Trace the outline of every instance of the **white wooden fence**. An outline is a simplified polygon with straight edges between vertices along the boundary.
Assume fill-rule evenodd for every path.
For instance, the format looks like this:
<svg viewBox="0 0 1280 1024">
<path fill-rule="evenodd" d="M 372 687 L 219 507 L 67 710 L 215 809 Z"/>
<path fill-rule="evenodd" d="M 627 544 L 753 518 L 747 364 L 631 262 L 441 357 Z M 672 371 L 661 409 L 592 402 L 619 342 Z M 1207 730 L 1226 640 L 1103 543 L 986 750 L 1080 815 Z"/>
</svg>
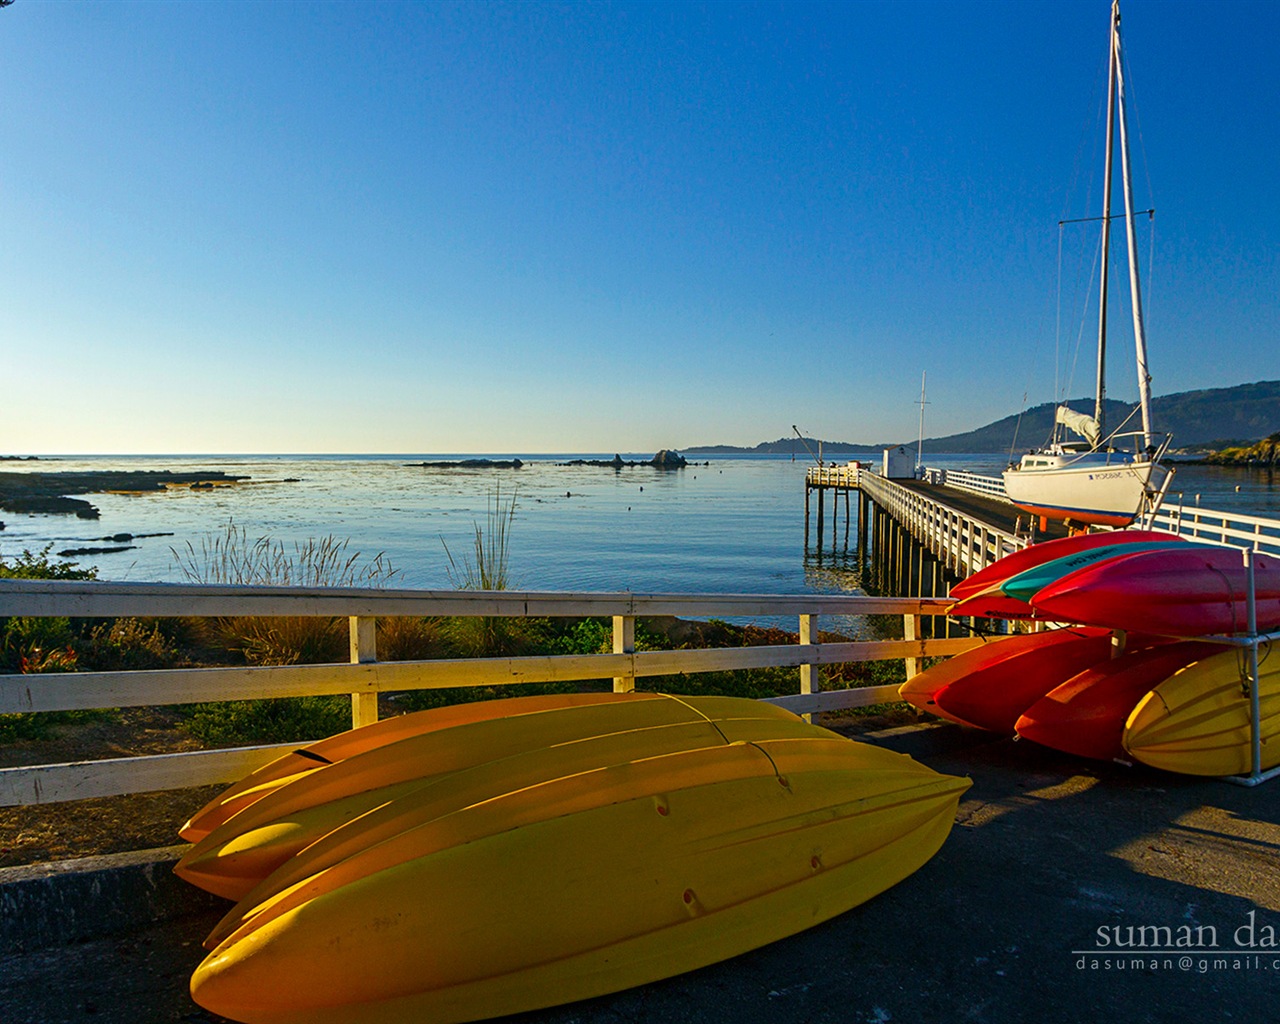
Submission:
<svg viewBox="0 0 1280 1024">
<path fill-rule="evenodd" d="M 378 693 L 430 688 L 612 679 L 614 691 L 633 690 L 637 678 L 768 667 L 797 667 L 797 692 L 771 701 L 801 714 L 863 706 L 897 699 L 894 685 L 822 692 L 822 665 L 904 658 L 909 675 L 918 670 L 920 658 L 953 655 L 983 642 L 970 638 L 922 638 L 920 616 L 943 613 L 949 600 L 831 595 L 672 595 L 481 592 L 253 587 L 0 580 L 0 616 L 124 617 L 223 616 L 336 616 L 350 619 L 351 660 L 343 664 L 0 675 L 0 714 L 160 705 L 287 696 L 351 694 L 354 726 L 376 721 Z M 374 622 L 380 616 L 604 617 L 613 620 L 613 652 L 599 654 L 401 662 L 377 661 Z M 0 769 L 0 807 L 232 782 L 308 738 L 287 744 Z M 671 615 L 688 618 L 797 616 L 799 644 L 637 652 L 633 641 L 636 617 Z M 905 640 L 818 642 L 820 616 L 902 615 Z"/>
</svg>

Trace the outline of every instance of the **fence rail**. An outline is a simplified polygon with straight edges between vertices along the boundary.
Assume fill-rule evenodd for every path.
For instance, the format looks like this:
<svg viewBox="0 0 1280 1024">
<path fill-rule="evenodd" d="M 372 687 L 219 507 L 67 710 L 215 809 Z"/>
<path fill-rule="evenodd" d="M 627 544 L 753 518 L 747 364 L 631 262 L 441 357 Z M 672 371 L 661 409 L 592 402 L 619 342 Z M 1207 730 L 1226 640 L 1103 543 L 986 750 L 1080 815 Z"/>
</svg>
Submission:
<svg viewBox="0 0 1280 1024">
<path fill-rule="evenodd" d="M 949 600 L 828 595 L 526 593 L 294 588 L 0 580 L 0 617 L 33 616 L 101 617 L 254 616 L 335 616 L 349 619 L 351 663 L 0 676 L 0 713 L 148 706 L 281 696 L 351 694 L 354 726 L 376 721 L 378 694 L 429 688 L 611 679 L 616 692 L 630 691 L 637 679 L 724 670 L 772 667 L 798 668 L 798 692 L 771 700 L 800 714 L 864 706 L 896 699 L 896 686 L 821 691 L 821 666 L 859 661 L 903 659 L 912 673 L 922 658 L 956 654 L 981 642 L 972 638 L 921 638 L 920 617 L 944 612 Z M 597 654 L 399 662 L 376 661 L 376 616 L 605 617 L 613 620 L 613 652 Z M 232 781 L 306 740 L 286 744 L 0 769 L 0 806 L 44 803 Z M 698 618 L 796 615 L 799 626 L 798 644 L 637 652 L 634 643 L 635 618 L 664 615 Z M 821 616 L 889 615 L 903 617 L 904 640 L 819 642 L 817 633 Z"/>
</svg>

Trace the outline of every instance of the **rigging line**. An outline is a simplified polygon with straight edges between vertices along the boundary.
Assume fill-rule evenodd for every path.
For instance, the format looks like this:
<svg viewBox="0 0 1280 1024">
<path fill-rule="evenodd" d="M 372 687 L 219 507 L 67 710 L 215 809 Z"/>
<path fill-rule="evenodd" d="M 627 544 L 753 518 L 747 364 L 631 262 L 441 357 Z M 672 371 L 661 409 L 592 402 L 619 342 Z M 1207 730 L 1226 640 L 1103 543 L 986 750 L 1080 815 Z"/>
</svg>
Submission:
<svg viewBox="0 0 1280 1024">
<path fill-rule="evenodd" d="M 1015 424 L 1015 428 L 1009 454 L 1009 463 L 1012 467 L 1014 463 L 1013 452 L 1017 445 L 1017 439 L 1022 419 L 1026 409 L 1027 394 L 1024 390 L 1022 405 Z"/>
<path fill-rule="evenodd" d="M 1074 376 L 1083 343 L 1085 330 L 1088 325 L 1086 321 L 1086 313 L 1091 302 L 1101 255 L 1101 238 L 1094 248 L 1092 263 L 1086 281 L 1084 294 L 1081 298 L 1081 307 L 1078 321 L 1077 336 L 1071 366 L 1071 371 L 1066 384 L 1068 394 L 1074 386 Z"/>
<path fill-rule="evenodd" d="M 1149 219 L 1150 226 L 1149 239 L 1149 254 L 1146 275 L 1146 303 L 1147 318 L 1149 321 L 1152 305 L 1153 280 L 1155 267 L 1154 260 L 1154 216 Z M 1151 376 L 1148 372 L 1148 381 Z"/>
<path fill-rule="evenodd" d="M 1113 214 L 1108 217 L 1099 216 L 1059 220 L 1059 227 L 1067 224 L 1071 224 L 1095 222 L 1106 220 L 1112 220 L 1123 219 L 1128 215 L 1124 213 Z M 1147 214 L 1149 219 L 1153 219 L 1155 211 L 1154 207 L 1144 210 L 1138 210 L 1134 211 L 1134 215 Z"/>
<path fill-rule="evenodd" d="M 1140 105 L 1138 101 L 1136 82 L 1128 57 L 1128 47 L 1132 44 L 1126 43 L 1121 55 L 1122 69 L 1126 85 L 1127 107 L 1132 114 L 1140 153 L 1143 171 L 1149 196 L 1155 196 L 1150 177 L 1150 164 L 1145 151 L 1145 141 L 1142 130 Z"/>
</svg>

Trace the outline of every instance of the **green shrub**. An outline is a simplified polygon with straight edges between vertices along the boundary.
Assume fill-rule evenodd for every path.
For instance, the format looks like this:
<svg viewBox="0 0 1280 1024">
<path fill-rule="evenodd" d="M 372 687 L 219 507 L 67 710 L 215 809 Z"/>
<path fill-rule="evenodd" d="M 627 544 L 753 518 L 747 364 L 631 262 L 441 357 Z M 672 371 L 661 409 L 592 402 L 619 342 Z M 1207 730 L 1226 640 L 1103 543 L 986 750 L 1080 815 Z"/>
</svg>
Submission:
<svg viewBox="0 0 1280 1024">
<path fill-rule="evenodd" d="M 94 625 L 88 635 L 78 646 L 78 667 L 83 670 L 98 671 L 146 670 L 173 667 L 179 660 L 178 652 L 161 628 L 157 620 L 145 621 L 131 616 Z"/>
<path fill-rule="evenodd" d="M 194 705 L 185 709 L 184 727 L 195 737 L 210 745 L 285 742 L 327 737 L 351 728 L 351 705 L 348 696 L 332 695 L 231 702 L 216 702 Z"/>
<path fill-rule="evenodd" d="M 76 666 L 76 653 L 72 646 L 75 638 L 70 620 L 64 617 L 18 617 L 0 621 L 0 662 L 6 671 L 27 673 L 75 671 Z"/>
<path fill-rule="evenodd" d="M 0 578 L 55 580 L 82 580 L 95 579 L 97 575 L 96 566 L 84 569 L 76 568 L 77 562 L 65 560 L 51 561 L 49 555 L 53 546 L 51 542 L 38 553 L 32 553 L 28 548 L 11 560 L 0 554 Z"/>
<path fill-rule="evenodd" d="M 55 735 L 58 727 L 65 724 L 111 718 L 117 713 L 112 710 L 89 709 L 85 710 L 0 714 L 0 744 L 48 739 Z"/>
</svg>

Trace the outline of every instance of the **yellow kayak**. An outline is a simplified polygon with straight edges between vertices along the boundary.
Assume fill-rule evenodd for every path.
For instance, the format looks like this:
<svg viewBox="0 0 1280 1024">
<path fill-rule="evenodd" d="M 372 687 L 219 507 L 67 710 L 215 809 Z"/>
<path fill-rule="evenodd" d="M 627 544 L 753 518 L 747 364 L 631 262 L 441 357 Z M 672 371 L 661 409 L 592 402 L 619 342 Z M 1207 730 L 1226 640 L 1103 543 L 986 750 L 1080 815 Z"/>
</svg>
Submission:
<svg viewBox="0 0 1280 1024">
<path fill-rule="evenodd" d="M 436 708 L 394 717 L 340 733 L 289 752 L 258 769 L 224 791 L 198 811 L 178 832 L 188 842 L 198 842 L 234 814 L 283 785 L 307 775 L 321 767 L 412 736 L 469 723 L 547 710 L 613 702 L 621 696 L 658 699 L 660 694 L 621 695 L 605 693 L 561 694 L 479 701 Z"/>
<path fill-rule="evenodd" d="M 600 768 L 656 756 L 751 740 L 837 736 L 797 719 L 744 719 L 662 726 L 588 738 L 495 760 L 420 784 L 360 816 L 332 828 L 286 860 L 241 897 L 239 903 L 212 932 L 204 944 L 211 949 L 280 892 L 367 849 L 434 820 L 505 793 Z"/>
<path fill-rule="evenodd" d="M 727 741 L 716 725 L 737 720 L 785 723 L 790 729 L 802 721 L 790 712 L 764 702 L 722 697 L 679 698 L 655 694 L 607 694 L 607 700 L 558 707 L 506 701 L 510 715 L 465 721 L 366 749 L 343 760 L 296 775 L 285 776 L 206 835 L 174 867 L 179 877 L 218 895 L 239 900 L 288 859 L 329 832 L 426 784 L 481 765 L 593 738 L 616 737 L 639 730 L 654 731 L 625 748 L 630 758 Z M 594 747 L 558 751 L 558 760 L 525 760 L 518 770 L 529 784 L 546 780 L 548 771 L 567 774 L 616 762 L 619 756 L 609 753 L 610 739 Z M 685 731 L 663 729 L 685 725 Z"/>
<path fill-rule="evenodd" d="M 1154 767 L 1192 775 L 1220 776 L 1250 773 L 1252 769 L 1251 702 L 1246 689 L 1248 672 L 1245 650 L 1230 650 L 1200 661 L 1157 685 L 1133 710 L 1126 721 L 1123 748 L 1136 759 Z M 1260 671 L 1260 692 L 1263 770 L 1280 765 L 1280 663 L 1263 661 Z"/>
<path fill-rule="evenodd" d="M 508 1014 L 608 993 L 687 971 L 781 939 L 843 912 L 904 879 L 927 861 L 946 839 L 967 780 L 943 776 L 901 755 L 807 727 L 791 738 L 749 740 L 658 754 L 507 790 L 422 821 L 364 846 L 267 897 L 224 937 L 192 977 L 192 997 L 212 1012 L 254 1024 L 365 1024 L 419 1021 L 446 1024 Z"/>
</svg>

